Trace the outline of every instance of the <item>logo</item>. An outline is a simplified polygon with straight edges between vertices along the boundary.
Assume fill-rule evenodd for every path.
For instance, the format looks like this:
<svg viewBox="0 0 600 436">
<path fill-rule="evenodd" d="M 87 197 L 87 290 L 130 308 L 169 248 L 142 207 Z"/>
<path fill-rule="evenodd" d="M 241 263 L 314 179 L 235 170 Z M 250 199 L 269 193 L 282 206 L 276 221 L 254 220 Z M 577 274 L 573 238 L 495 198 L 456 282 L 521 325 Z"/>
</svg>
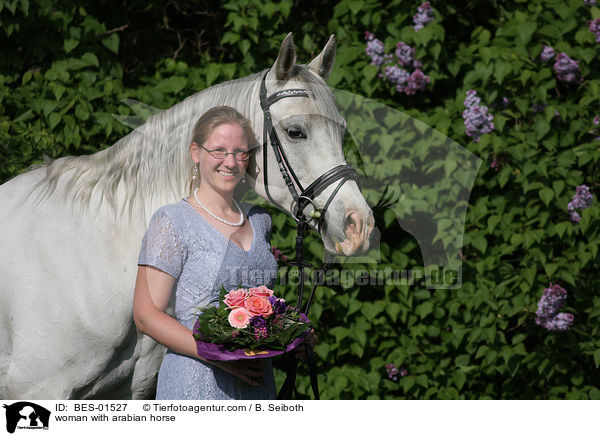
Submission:
<svg viewBox="0 0 600 436">
<path fill-rule="evenodd" d="M 9 433 L 14 433 L 16 429 L 48 429 L 51 412 L 48 410 L 34 403 L 22 401 L 24 402 L 18 402 L 11 405 L 2 405 L 6 410 L 6 428 Z"/>
</svg>

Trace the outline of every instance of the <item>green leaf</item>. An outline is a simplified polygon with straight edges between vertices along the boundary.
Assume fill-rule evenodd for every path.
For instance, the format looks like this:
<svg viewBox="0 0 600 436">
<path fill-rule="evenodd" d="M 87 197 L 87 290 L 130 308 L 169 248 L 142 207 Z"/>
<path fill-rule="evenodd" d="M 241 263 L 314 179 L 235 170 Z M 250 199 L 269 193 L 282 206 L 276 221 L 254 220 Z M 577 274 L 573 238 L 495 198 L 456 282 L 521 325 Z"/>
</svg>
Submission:
<svg viewBox="0 0 600 436">
<path fill-rule="evenodd" d="M 498 84 L 502 84 L 503 81 L 507 74 L 511 72 L 512 68 L 510 64 L 506 62 L 502 61 L 497 61 L 495 67 L 494 72 L 494 76 Z"/>
<path fill-rule="evenodd" d="M 597 350 L 596 349 L 593 355 L 595 366 L 596 368 L 600 367 L 600 349 Z"/>
<path fill-rule="evenodd" d="M 74 39 L 65 39 L 63 46 L 64 49 L 66 53 L 68 53 L 72 51 L 79 43 L 79 41 Z"/>
<path fill-rule="evenodd" d="M 540 197 L 546 206 L 550 205 L 550 201 L 554 198 L 554 191 L 551 189 L 546 187 L 538 191 L 538 193 Z"/>
<path fill-rule="evenodd" d="M 119 45 L 119 37 L 117 33 L 111 33 L 111 34 L 107 36 L 102 39 L 102 44 L 111 51 L 116 54 L 118 53 Z"/>
<path fill-rule="evenodd" d="M 459 391 L 461 390 L 464 385 L 466 381 L 466 375 L 461 371 L 456 371 L 452 373 L 452 379 L 458 390 Z"/>
</svg>

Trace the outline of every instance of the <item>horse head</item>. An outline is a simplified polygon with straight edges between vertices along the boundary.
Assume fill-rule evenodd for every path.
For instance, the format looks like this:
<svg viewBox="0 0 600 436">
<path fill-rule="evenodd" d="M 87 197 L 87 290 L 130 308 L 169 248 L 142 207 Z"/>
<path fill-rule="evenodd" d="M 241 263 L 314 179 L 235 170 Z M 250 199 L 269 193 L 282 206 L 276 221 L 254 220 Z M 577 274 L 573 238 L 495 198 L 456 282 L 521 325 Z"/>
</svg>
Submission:
<svg viewBox="0 0 600 436">
<path fill-rule="evenodd" d="M 324 81 L 332 70 L 335 56 L 335 39 L 332 35 L 322 52 L 306 66 L 297 64 L 293 36 L 289 34 L 283 41 L 276 61 L 261 80 L 261 104 L 258 109 L 264 112 L 261 147 L 257 151 L 254 161 L 249 167 L 251 185 L 257 193 L 294 216 L 303 215 L 312 227 L 320 231 L 325 247 L 330 252 L 347 255 L 363 252 L 369 248 L 369 238 L 374 226 L 373 214 L 362 195 L 357 182 L 357 177 L 351 178 L 347 174 L 356 175 L 355 171 L 346 164 L 342 148 L 345 131 L 345 121 L 337 110 L 333 93 Z M 346 178 L 336 174 L 337 170 L 345 171 Z M 309 189 L 315 182 L 318 187 L 314 190 Z M 254 114 L 256 119 L 260 119 L 263 114 Z M 311 195 L 301 195 L 308 191 L 313 191 Z M 273 144 L 279 142 L 279 150 Z"/>
</svg>

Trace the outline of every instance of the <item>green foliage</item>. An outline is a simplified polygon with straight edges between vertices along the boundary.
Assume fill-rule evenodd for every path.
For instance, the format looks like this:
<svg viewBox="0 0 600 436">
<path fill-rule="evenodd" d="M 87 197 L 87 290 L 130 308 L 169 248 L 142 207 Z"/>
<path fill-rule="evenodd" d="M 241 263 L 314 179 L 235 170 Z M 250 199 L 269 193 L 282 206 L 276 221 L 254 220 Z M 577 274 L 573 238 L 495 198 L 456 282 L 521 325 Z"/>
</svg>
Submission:
<svg viewBox="0 0 600 436">
<path fill-rule="evenodd" d="M 437 398 L 441 399 L 600 398 L 598 369 L 600 365 L 598 252 L 599 238 L 598 174 L 600 154 L 592 119 L 600 113 L 600 50 L 585 22 L 600 15 L 600 9 L 578 1 L 480 1 L 457 6 L 446 2 L 432 2 L 436 19 L 417 33 L 411 26 L 419 1 L 388 1 L 262 2 L 251 0 L 165 6 L 156 1 L 107 4 L 14 0 L 0 0 L 0 179 L 4 181 L 48 157 L 92 153 L 112 144 L 129 131 L 111 115 L 133 115 L 123 99 L 130 98 L 163 109 L 206 87 L 268 67 L 276 58 L 280 41 L 293 30 L 300 62 L 315 56 L 332 32 L 336 34 L 338 45 L 335 67 L 328 82 L 331 86 L 379 101 L 437 130 L 484 160 L 470 195 L 461 254 L 464 263 L 460 289 L 431 290 L 418 283 L 387 282 L 381 271 L 423 270 L 422 253 L 414 238 L 401 227 L 393 210 L 377 211 L 376 222 L 381 233 L 380 264 L 343 263 L 332 266 L 331 281 L 319 287 L 309 316 L 317 326 L 321 398 L 346 399 Z M 365 56 L 365 30 L 373 32 L 391 52 L 399 39 L 413 47 L 432 83 L 412 97 L 394 91 Z M 381 149 L 377 156 L 364 156 L 364 165 L 377 165 L 382 183 L 402 169 L 420 168 L 430 137 L 405 137 L 391 133 L 369 139 Z M 568 290 L 566 311 L 575 314 L 574 328 L 565 332 L 548 332 L 534 322 L 538 299 L 551 281 Z M 465 92 L 473 88 L 494 116 L 495 130 L 476 143 L 466 136 L 462 115 Z M 579 61 L 582 83 L 567 84 L 558 80 L 552 64 L 538 60 L 544 44 Z M 295 239 L 294 221 L 273 207 L 273 244 L 293 258 Z M 576 224 L 569 219 L 567 204 L 580 184 L 590 185 L 595 201 Z M 293 268 L 282 267 L 276 293 L 294 301 L 297 281 Z M 319 266 L 323 251 L 319 236 L 311 233 L 304 248 L 312 263 Z M 389 362 L 409 372 L 397 381 L 388 379 L 384 367 Z M 310 381 L 303 365 L 297 382 L 300 393 L 309 397 Z M 455 167 L 424 168 L 430 175 L 456 175 Z M 411 142 L 419 146 L 408 156 L 398 156 L 395 149 Z M 439 220 L 437 230 L 442 241 L 451 222 Z M 368 200 L 376 202 L 378 192 L 365 191 Z M 349 128 L 366 120 L 347 119 Z M 407 205 L 413 213 L 420 212 L 418 203 Z M 531 105 L 547 104 L 540 112 Z M 277 379 L 281 384 L 284 374 L 278 370 Z M 489 166 L 494 159 L 500 168 Z"/>
</svg>

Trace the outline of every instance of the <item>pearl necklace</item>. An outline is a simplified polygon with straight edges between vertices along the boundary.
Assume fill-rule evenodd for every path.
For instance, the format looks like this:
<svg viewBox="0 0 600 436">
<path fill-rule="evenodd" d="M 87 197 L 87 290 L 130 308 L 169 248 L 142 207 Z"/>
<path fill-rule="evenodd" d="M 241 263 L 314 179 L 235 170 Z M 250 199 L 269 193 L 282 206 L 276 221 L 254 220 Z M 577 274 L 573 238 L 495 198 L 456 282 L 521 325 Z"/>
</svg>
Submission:
<svg viewBox="0 0 600 436">
<path fill-rule="evenodd" d="M 194 197 L 197 202 L 202 209 L 214 218 L 219 221 L 225 224 L 236 227 L 241 227 L 244 223 L 244 216 L 242 211 L 239 205 L 235 199 L 232 200 L 242 218 L 240 220 L 238 223 L 233 223 L 229 221 L 225 220 L 221 218 L 211 211 L 198 199 L 197 195 L 198 187 L 193 192 Z"/>
</svg>

